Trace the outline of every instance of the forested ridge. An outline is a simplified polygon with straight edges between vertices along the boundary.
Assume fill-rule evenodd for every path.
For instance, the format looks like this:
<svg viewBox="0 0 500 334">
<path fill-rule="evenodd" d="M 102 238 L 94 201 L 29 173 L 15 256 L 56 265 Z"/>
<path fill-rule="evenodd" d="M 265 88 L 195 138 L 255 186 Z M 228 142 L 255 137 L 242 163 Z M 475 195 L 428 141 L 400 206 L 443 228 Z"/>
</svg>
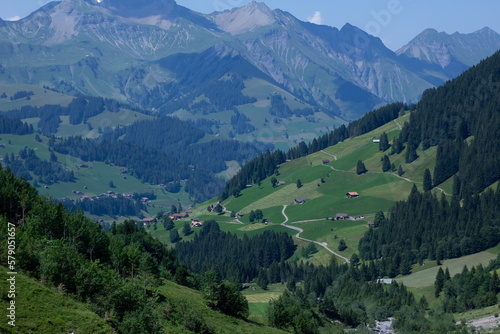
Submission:
<svg viewBox="0 0 500 334">
<path fill-rule="evenodd" d="M 153 184 L 163 184 L 187 179 L 185 190 L 194 198 L 200 201 L 213 197 L 213 194 L 219 193 L 223 186 L 223 181 L 210 172 L 204 169 L 193 168 L 179 162 L 173 157 L 156 149 L 142 145 L 134 144 L 127 141 L 115 141 L 108 139 L 84 139 L 81 137 L 70 137 L 66 139 L 54 140 L 50 141 L 55 152 L 63 154 L 68 154 L 84 161 L 99 161 L 111 163 L 118 166 L 127 167 L 130 174 L 143 181 Z"/>
<path fill-rule="evenodd" d="M 188 122 L 182 121 L 176 118 L 167 116 L 161 116 L 153 120 L 148 120 L 140 121 L 128 126 L 118 128 L 109 134 L 105 134 L 104 138 L 110 138 L 117 140 L 120 138 L 125 141 L 150 147 L 166 153 L 174 158 L 181 163 L 194 166 L 215 173 L 219 173 L 227 168 L 225 161 L 235 160 L 242 165 L 267 149 L 273 149 L 272 145 L 255 142 L 253 143 L 243 143 L 235 140 L 215 139 L 205 142 L 197 143 L 206 136 L 203 131 Z"/>
<path fill-rule="evenodd" d="M 410 122 L 405 124 L 397 141 L 407 144 L 407 163 L 417 159 L 415 148 L 421 145 L 424 150 L 438 145 L 433 182 L 429 174 L 424 183 L 425 194 L 420 193 L 414 188 L 407 201 L 398 203 L 389 211 L 389 218 L 376 229 L 370 231 L 360 240 L 359 251 L 362 259 L 381 259 L 386 276 L 394 277 L 400 273 L 407 274 L 411 265 L 427 258 L 440 260 L 475 253 L 496 245 L 500 242 L 500 189 L 483 191 L 487 187 L 500 179 L 500 162 L 498 154 L 500 148 L 500 51 L 465 72 L 459 77 L 438 88 L 426 91 L 410 118 Z M 439 199 L 429 193 L 429 189 L 454 175 L 453 196 L 450 203 L 444 198 Z"/>
</svg>

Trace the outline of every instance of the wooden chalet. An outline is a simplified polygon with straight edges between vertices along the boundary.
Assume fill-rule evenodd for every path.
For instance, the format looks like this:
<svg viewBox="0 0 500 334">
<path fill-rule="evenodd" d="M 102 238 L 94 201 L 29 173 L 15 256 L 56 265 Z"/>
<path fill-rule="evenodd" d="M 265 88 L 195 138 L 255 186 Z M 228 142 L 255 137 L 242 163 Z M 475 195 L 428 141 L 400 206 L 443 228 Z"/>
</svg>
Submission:
<svg viewBox="0 0 500 334">
<path fill-rule="evenodd" d="M 348 214 L 344 213 L 337 213 L 336 216 L 336 220 L 344 220 L 348 218 L 349 218 Z"/>
<path fill-rule="evenodd" d="M 295 198 L 295 204 L 303 204 L 307 201 L 306 200 L 305 198 Z"/>
<path fill-rule="evenodd" d="M 354 198 L 359 197 L 359 194 L 356 192 L 348 192 L 347 194 L 346 192 L 346 197 L 349 198 Z"/>
<path fill-rule="evenodd" d="M 151 217 L 149 218 L 144 218 L 142 221 L 144 225 L 154 225 L 152 224 L 156 223 L 156 219 L 155 217 Z"/>
<path fill-rule="evenodd" d="M 323 165 L 324 164 L 327 164 L 331 162 L 329 161 L 331 160 L 326 159 L 322 160 Z"/>
<path fill-rule="evenodd" d="M 175 221 L 176 220 L 177 220 L 189 217 L 189 215 L 185 213 L 176 213 L 172 215 L 171 214 L 170 219 L 171 219 Z"/>
</svg>

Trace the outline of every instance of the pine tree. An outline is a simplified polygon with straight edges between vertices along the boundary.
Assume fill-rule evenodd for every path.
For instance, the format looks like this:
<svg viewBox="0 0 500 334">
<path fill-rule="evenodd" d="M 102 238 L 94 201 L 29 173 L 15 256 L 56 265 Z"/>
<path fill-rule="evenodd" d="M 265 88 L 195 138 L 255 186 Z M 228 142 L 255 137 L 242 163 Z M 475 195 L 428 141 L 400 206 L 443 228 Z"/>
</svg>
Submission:
<svg viewBox="0 0 500 334">
<path fill-rule="evenodd" d="M 301 188 L 302 186 L 302 184 L 299 178 L 297 181 L 297 188 Z"/>
<path fill-rule="evenodd" d="M 382 171 L 385 172 L 392 170 L 391 169 L 391 163 L 389 157 L 386 155 L 385 154 L 382 158 Z"/>
<path fill-rule="evenodd" d="M 387 135 L 385 132 L 383 132 L 380 138 L 379 146 L 379 150 L 383 152 L 384 152 L 390 147 Z"/>
<path fill-rule="evenodd" d="M 399 165 L 398 171 L 398 175 L 401 176 L 405 173 L 404 172 L 403 169 L 401 165 Z"/>
<path fill-rule="evenodd" d="M 359 175 L 367 172 L 367 170 L 364 164 L 361 160 L 358 160 L 356 170 L 357 175 Z"/>
<path fill-rule="evenodd" d="M 426 168 L 424 172 L 423 183 L 423 190 L 426 192 L 430 191 L 432 188 L 432 181 L 431 174 L 428 168 Z"/>
<path fill-rule="evenodd" d="M 439 295 L 443 289 L 445 280 L 445 276 L 441 266 L 440 267 L 436 276 L 435 285 L 435 297 L 438 298 L 439 296 Z"/>
</svg>

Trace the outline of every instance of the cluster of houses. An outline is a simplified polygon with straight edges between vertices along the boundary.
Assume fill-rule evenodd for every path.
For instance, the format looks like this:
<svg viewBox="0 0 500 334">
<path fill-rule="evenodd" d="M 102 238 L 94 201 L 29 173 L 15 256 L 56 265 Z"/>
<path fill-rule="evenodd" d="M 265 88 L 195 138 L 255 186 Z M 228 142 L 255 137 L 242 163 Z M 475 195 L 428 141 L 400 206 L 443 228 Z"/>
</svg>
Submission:
<svg viewBox="0 0 500 334">
<path fill-rule="evenodd" d="M 169 218 L 174 221 L 176 221 L 180 219 L 188 218 L 190 213 L 192 213 L 192 211 L 187 209 L 185 213 L 175 213 L 170 215 Z M 142 223 L 147 226 L 149 225 L 153 225 L 158 222 L 157 221 L 156 217 L 148 217 L 150 218 L 146 218 L 142 219 Z M 204 224 L 203 223 L 200 219 L 196 218 L 192 218 L 191 221 L 191 227 L 200 227 Z M 166 214 L 170 214 L 168 211 Z"/>
</svg>

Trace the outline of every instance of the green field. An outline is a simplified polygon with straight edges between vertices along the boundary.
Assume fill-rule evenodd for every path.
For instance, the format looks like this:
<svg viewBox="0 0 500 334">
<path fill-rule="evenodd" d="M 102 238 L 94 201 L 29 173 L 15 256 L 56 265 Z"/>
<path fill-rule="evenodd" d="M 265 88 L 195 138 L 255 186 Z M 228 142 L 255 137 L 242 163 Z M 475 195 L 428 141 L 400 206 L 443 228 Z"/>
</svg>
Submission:
<svg viewBox="0 0 500 334">
<path fill-rule="evenodd" d="M 444 260 L 441 266 L 443 269 L 448 268 L 452 276 L 461 272 L 464 266 L 467 265 L 469 269 L 473 266 L 476 266 L 480 264 L 487 266 L 491 260 L 496 259 L 499 253 L 500 248 L 497 246 L 493 248 L 479 253 L 478 253 L 461 257 L 460 258 Z M 406 286 L 416 288 L 423 288 L 431 286 L 434 284 L 439 267 L 435 263 L 435 261 L 430 261 L 430 263 L 425 262 L 423 266 L 431 266 L 427 269 L 418 271 L 404 277 L 396 279 L 398 282 L 402 282 Z"/>
<path fill-rule="evenodd" d="M 17 109 L 27 105 L 39 107 L 48 104 L 66 106 L 74 99 L 74 97 L 54 92 L 35 85 L 21 84 L 12 85 L 8 84 L 0 84 L 0 94 L 5 93 L 8 97 L 4 99 L 0 99 L 0 111 L 7 111 Z M 11 101 L 10 98 L 13 94 L 20 91 L 31 91 L 35 94 L 29 97 L 30 99 L 23 98 Z"/>
<path fill-rule="evenodd" d="M 213 328 L 215 333 L 226 333 L 231 334 L 235 333 L 248 334 L 260 333 L 264 334 L 271 333 L 285 333 L 285 332 L 272 328 L 260 325 L 258 322 L 263 322 L 262 316 L 250 316 L 250 320 L 247 321 L 227 316 L 219 312 L 215 312 L 207 308 L 203 299 L 199 292 L 178 285 L 172 282 L 166 281 L 159 289 L 160 294 L 164 296 L 167 301 L 171 301 L 175 304 L 182 304 L 186 305 L 187 309 L 191 310 L 203 318 L 203 322 L 211 328 Z"/>
</svg>

